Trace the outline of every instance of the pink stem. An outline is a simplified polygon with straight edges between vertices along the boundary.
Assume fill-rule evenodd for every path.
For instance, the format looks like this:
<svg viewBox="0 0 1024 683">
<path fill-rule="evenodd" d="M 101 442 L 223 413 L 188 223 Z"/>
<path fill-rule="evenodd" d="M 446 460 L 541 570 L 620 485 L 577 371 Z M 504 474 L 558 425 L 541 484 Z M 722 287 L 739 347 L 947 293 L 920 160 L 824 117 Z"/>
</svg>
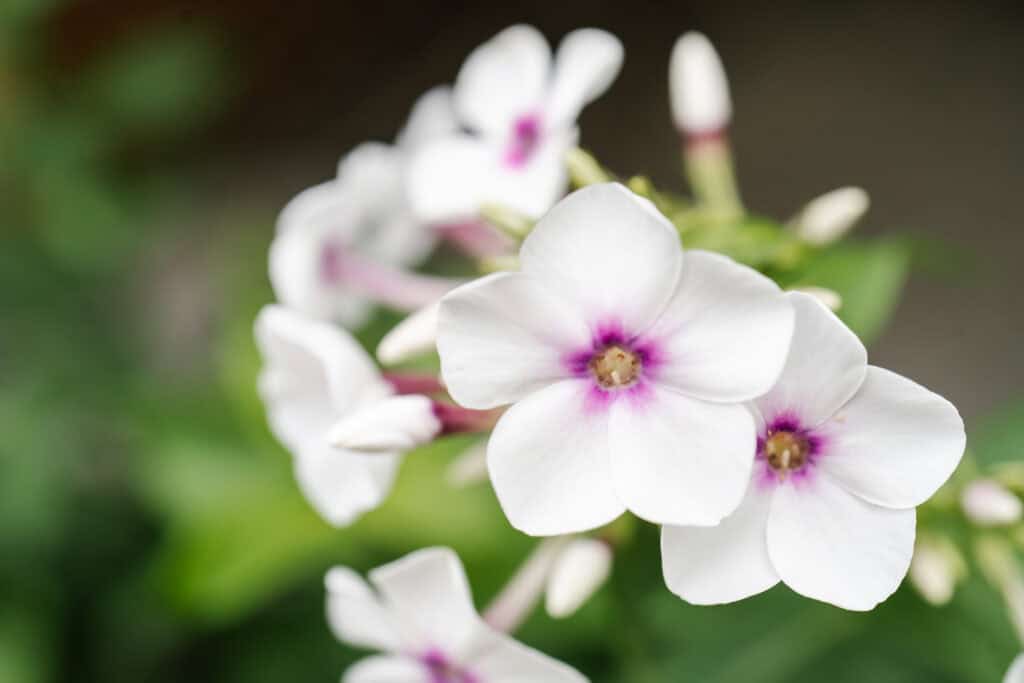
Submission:
<svg viewBox="0 0 1024 683">
<path fill-rule="evenodd" d="M 415 311 L 435 301 L 463 282 L 453 279 L 419 274 L 391 267 L 357 254 L 343 247 L 334 246 L 324 252 L 322 271 L 326 279 L 334 284 L 344 285 L 374 301 L 405 312 Z"/>
<path fill-rule="evenodd" d="M 504 409 L 480 410 L 467 409 L 454 404 L 435 401 L 433 406 L 435 415 L 440 421 L 442 425 L 441 434 L 466 433 L 475 433 L 487 431 L 493 428 Z"/>
<path fill-rule="evenodd" d="M 445 390 L 438 376 L 432 373 L 418 372 L 386 372 L 383 376 L 386 381 L 390 383 L 398 394 L 415 394 L 430 395 L 440 393 Z"/>
<path fill-rule="evenodd" d="M 463 222 L 439 225 L 435 228 L 442 237 L 455 245 L 467 255 L 474 258 L 485 258 L 508 254 L 514 246 L 512 240 L 484 222 L 477 219 Z"/>
</svg>

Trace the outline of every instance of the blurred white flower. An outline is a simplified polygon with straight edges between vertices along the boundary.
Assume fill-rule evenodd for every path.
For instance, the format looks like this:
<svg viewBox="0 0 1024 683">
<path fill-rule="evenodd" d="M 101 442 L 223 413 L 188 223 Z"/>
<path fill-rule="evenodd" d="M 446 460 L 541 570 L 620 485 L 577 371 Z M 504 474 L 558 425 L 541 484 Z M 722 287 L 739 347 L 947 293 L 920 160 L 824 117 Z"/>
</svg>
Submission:
<svg viewBox="0 0 1024 683">
<path fill-rule="evenodd" d="M 606 581 L 611 571 L 613 558 L 612 548 L 607 543 L 599 539 L 580 537 L 571 540 L 555 559 L 547 581 L 546 598 L 546 611 L 554 618 L 565 618 L 576 612 Z"/>
<path fill-rule="evenodd" d="M 1014 659 L 1003 680 L 1003 683 L 1024 683 L 1024 654 L 1020 654 Z"/>
<path fill-rule="evenodd" d="M 566 153 L 577 143 L 576 119 L 584 106 L 602 94 L 617 76 L 624 56 L 621 44 L 612 34 L 596 29 L 580 29 L 566 35 L 553 59 L 546 40 L 534 27 L 519 25 L 506 29 L 471 53 L 459 72 L 454 88 L 455 111 L 469 132 L 427 144 L 413 159 L 410 171 L 410 191 L 413 208 L 420 217 L 431 222 L 448 222 L 475 217 L 484 203 L 500 204 L 532 217 L 541 215 L 564 193 L 567 186 Z"/>
<path fill-rule="evenodd" d="M 910 566 L 915 534 L 915 507 L 923 503 L 948 479 L 962 457 L 965 444 L 964 424 L 954 406 L 941 397 L 899 375 L 867 364 L 867 353 L 855 335 L 818 301 L 802 293 L 789 293 L 798 317 L 788 360 L 776 387 L 752 404 L 760 428 L 755 466 L 745 499 L 737 511 L 715 528 L 664 527 L 662 541 L 664 573 L 669 588 L 691 604 L 729 603 L 761 592 L 781 581 L 799 594 L 852 610 L 869 610 L 896 590 Z"/>
<path fill-rule="evenodd" d="M 331 325 L 275 304 L 262 309 L 255 323 L 256 340 L 265 362 L 258 383 L 272 431 L 293 456 L 297 482 L 310 503 L 329 523 L 339 526 L 353 522 L 358 516 L 380 504 L 389 491 L 401 457 L 400 452 L 432 438 L 442 429 L 429 400 L 422 396 L 392 397 L 393 389 L 379 373 L 367 354 L 347 333 Z M 350 437 L 355 444 L 355 436 L 377 435 L 374 450 L 386 452 L 367 454 L 332 446 L 328 437 L 332 426 L 346 418 Z M 405 401 L 401 411 L 393 409 L 397 401 Z M 394 436 L 400 432 L 406 440 Z M 359 425 L 360 420 L 371 426 Z"/>
<path fill-rule="evenodd" d="M 452 283 L 403 271 L 426 257 L 436 241 L 436 232 L 415 218 L 408 205 L 405 177 L 410 156 L 426 142 L 453 133 L 456 125 L 451 110 L 451 94 L 449 88 L 439 87 L 428 92 L 417 101 L 407 124 L 394 145 L 370 142 L 358 146 L 341 160 L 336 178 L 305 190 L 289 202 L 278 218 L 276 235 L 269 252 L 269 274 L 277 298 L 283 304 L 317 318 L 335 320 L 351 328 L 364 322 L 374 302 L 405 310 L 412 310 L 440 296 Z"/>
<path fill-rule="evenodd" d="M 574 669 L 516 641 L 486 624 L 476 612 L 463 568 L 454 552 L 444 547 L 420 550 L 369 573 L 372 589 L 355 571 L 342 567 L 331 568 L 326 577 L 328 622 L 335 636 L 344 643 L 383 652 L 363 659 L 349 668 L 343 676 L 343 683 L 558 683 L 585 683 L 586 679 Z"/>
<path fill-rule="evenodd" d="M 943 537 L 921 536 L 916 541 L 908 576 L 912 584 L 926 601 L 934 605 L 944 605 L 952 599 L 957 582 L 966 574 L 966 564 L 959 552 L 948 539 Z"/>
<path fill-rule="evenodd" d="M 978 479 L 969 483 L 963 491 L 961 498 L 961 505 L 967 517 L 976 524 L 983 526 L 997 526 L 1014 524 L 1022 519 L 1022 503 L 1020 499 L 1001 484 L 991 479 Z"/>
<path fill-rule="evenodd" d="M 811 244 L 826 245 L 839 239 L 857 223 L 870 207 L 870 200 L 866 191 L 858 187 L 845 187 L 831 191 L 812 200 L 791 220 L 790 225 L 800 237 Z"/>
<path fill-rule="evenodd" d="M 437 342 L 445 384 L 454 401 L 477 410 L 513 403 L 497 422 L 488 447 L 488 464 L 494 489 L 511 524 L 530 535 L 558 535 L 602 526 L 627 510 L 654 522 L 714 524 L 734 510 L 747 486 L 755 443 L 755 423 L 743 403 L 769 390 L 784 365 L 793 325 L 793 309 L 773 281 L 718 254 L 682 250 L 676 229 L 648 202 L 618 184 L 598 184 L 581 189 L 557 204 L 525 239 L 520 254 L 521 272 L 496 273 L 458 288 L 441 301 Z"/>
<path fill-rule="evenodd" d="M 697 32 L 688 32 L 678 39 L 671 54 L 669 78 L 671 107 L 675 124 L 686 136 L 699 138 L 714 136 L 724 132 L 731 120 L 732 107 L 727 78 L 718 54 L 706 36 Z"/>
</svg>

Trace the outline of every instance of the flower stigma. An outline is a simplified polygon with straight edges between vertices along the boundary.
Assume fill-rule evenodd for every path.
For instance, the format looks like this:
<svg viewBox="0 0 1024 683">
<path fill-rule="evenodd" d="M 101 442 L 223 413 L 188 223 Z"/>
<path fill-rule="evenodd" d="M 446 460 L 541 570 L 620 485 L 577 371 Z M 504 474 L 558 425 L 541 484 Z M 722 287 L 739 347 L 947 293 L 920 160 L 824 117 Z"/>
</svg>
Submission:
<svg viewBox="0 0 1024 683">
<path fill-rule="evenodd" d="M 801 469 L 807 462 L 811 449 L 810 441 L 804 436 L 798 433 L 786 430 L 779 430 L 771 434 L 764 443 L 763 452 L 770 467 L 783 478 L 790 472 Z"/>
<path fill-rule="evenodd" d="M 640 356 L 636 353 L 617 344 L 613 344 L 595 353 L 589 363 L 589 369 L 600 386 L 607 389 L 623 388 L 632 385 L 637 379 L 642 368 Z"/>
</svg>

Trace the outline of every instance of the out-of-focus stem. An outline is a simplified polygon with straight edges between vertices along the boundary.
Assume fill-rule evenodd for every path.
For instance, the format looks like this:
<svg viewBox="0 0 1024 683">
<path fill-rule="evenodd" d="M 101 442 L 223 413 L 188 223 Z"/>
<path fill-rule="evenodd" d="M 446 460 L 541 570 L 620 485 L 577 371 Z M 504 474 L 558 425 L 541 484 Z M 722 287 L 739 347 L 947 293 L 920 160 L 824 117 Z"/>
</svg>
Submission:
<svg viewBox="0 0 1024 683">
<path fill-rule="evenodd" d="M 683 151 L 686 171 L 697 202 L 712 212 L 726 218 L 741 216 L 744 212 L 736 181 L 731 150 L 728 140 L 724 133 L 720 134 L 685 138 Z"/>
</svg>

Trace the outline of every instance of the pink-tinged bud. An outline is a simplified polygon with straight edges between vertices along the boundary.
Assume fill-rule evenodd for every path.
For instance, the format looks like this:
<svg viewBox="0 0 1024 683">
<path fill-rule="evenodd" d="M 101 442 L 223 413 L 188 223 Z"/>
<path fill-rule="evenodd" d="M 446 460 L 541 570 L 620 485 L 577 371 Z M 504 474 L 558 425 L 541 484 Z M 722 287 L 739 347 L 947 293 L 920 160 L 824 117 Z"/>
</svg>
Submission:
<svg viewBox="0 0 1024 683">
<path fill-rule="evenodd" d="M 376 354 L 381 363 L 388 365 L 400 363 L 420 355 L 434 350 L 436 346 L 437 324 L 439 301 L 435 301 L 413 313 L 396 325 L 391 331 L 386 334 L 377 347 Z"/>
<path fill-rule="evenodd" d="M 425 396 L 414 395 L 392 397 L 376 402 L 344 418 L 330 429 L 328 437 L 333 446 L 347 450 L 368 453 L 391 453 L 407 451 L 430 442 L 442 431 L 442 422 L 435 414 L 433 402 Z"/>
<path fill-rule="evenodd" d="M 870 207 L 870 200 L 867 192 L 858 187 L 844 187 L 832 191 L 811 200 L 791 222 L 792 227 L 800 237 L 811 244 L 824 245 L 834 242 L 847 233 L 862 217 Z"/>
<path fill-rule="evenodd" d="M 977 479 L 966 486 L 961 497 L 961 504 L 966 515 L 970 521 L 981 526 L 999 526 L 1013 524 L 1021 520 L 1024 510 L 1020 499 L 996 481 L 989 479 Z"/>
<path fill-rule="evenodd" d="M 601 540 L 580 537 L 573 540 L 561 551 L 555 561 L 548 579 L 546 594 L 546 610 L 553 618 L 565 618 L 576 612 L 605 582 L 610 574 L 614 554 L 608 544 Z"/>
<path fill-rule="evenodd" d="M 723 132 L 731 121 L 732 107 L 727 78 L 719 56 L 705 35 L 695 32 L 688 32 L 677 40 L 671 56 L 669 77 L 671 108 L 675 124 L 687 137 L 698 138 L 713 137 Z"/>
<path fill-rule="evenodd" d="M 920 537 L 915 545 L 914 553 L 908 575 L 911 583 L 926 601 L 937 606 L 944 605 L 952 599 L 957 582 L 966 574 L 966 564 L 959 552 L 947 538 Z"/>
</svg>

